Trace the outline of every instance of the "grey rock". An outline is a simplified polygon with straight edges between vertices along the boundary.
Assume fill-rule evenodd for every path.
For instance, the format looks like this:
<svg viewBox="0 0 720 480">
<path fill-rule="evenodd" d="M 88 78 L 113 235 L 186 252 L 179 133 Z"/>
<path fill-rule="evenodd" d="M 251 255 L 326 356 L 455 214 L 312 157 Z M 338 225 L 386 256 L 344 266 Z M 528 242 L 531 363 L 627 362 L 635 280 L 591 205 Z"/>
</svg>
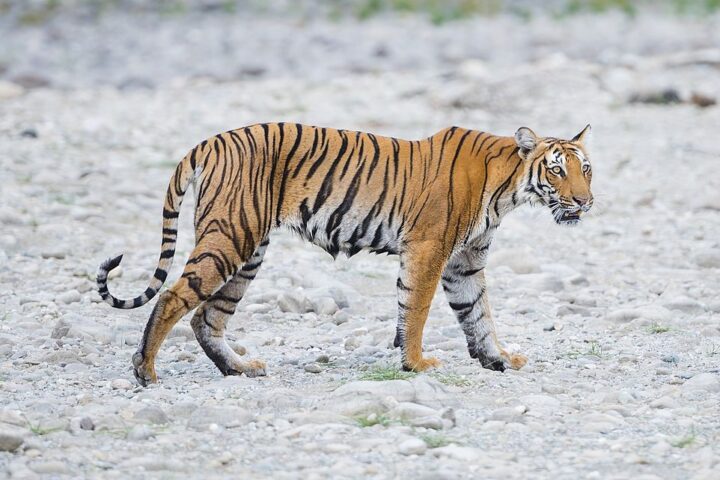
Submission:
<svg viewBox="0 0 720 480">
<path fill-rule="evenodd" d="M 322 368 L 316 363 L 310 363 L 304 366 L 304 370 L 309 373 L 313 373 L 317 374 L 322 372 Z"/>
<path fill-rule="evenodd" d="M 152 424 L 165 424 L 169 422 L 168 418 L 164 411 L 160 408 L 156 406 L 149 406 L 141 409 L 135 413 L 133 418 L 137 421 L 140 422 Z"/>
<path fill-rule="evenodd" d="M 305 295 L 298 291 L 288 291 L 280 294 L 277 298 L 277 304 L 281 311 L 287 313 L 304 313 L 312 311 L 312 305 Z"/>
<path fill-rule="evenodd" d="M 95 429 L 95 425 L 93 421 L 90 417 L 83 417 L 80 421 L 79 425 L 82 430 L 93 430 Z"/>
<path fill-rule="evenodd" d="M 235 428 L 250 423 L 253 419 L 252 413 L 242 408 L 229 406 L 225 407 L 213 406 L 201 406 L 192 413 L 188 421 L 188 427 L 197 430 L 206 430 L 213 424 L 226 428 Z"/>
<path fill-rule="evenodd" d="M 9 452 L 17 450 L 23 443 L 24 439 L 17 429 L 8 429 L 0 427 L 0 451 Z"/>
<path fill-rule="evenodd" d="M 56 300 L 60 302 L 65 304 L 69 304 L 79 302 L 82 298 L 80 292 L 74 289 L 62 293 L 56 297 Z"/>
</svg>

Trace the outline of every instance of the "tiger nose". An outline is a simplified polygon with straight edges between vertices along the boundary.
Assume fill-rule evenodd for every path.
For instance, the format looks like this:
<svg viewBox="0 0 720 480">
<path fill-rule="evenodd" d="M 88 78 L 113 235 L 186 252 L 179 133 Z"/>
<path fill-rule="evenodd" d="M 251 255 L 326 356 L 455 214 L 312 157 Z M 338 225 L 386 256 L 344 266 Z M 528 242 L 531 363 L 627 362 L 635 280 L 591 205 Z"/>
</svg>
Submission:
<svg viewBox="0 0 720 480">
<path fill-rule="evenodd" d="M 572 197 L 577 206 L 581 208 L 584 212 L 589 210 L 591 206 L 591 202 L 592 198 L 589 196 L 574 196 Z"/>
</svg>

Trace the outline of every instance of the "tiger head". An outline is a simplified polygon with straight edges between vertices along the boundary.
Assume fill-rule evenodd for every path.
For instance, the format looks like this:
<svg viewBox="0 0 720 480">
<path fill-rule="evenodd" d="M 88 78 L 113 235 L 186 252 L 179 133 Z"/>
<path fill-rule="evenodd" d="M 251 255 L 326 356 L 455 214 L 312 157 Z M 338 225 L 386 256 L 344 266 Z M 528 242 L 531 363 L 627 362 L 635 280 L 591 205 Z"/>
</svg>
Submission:
<svg viewBox="0 0 720 480">
<path fill-rule="evenodd" d="M 519 149 L 519 155 L 524 159 L 527 166 L 523 189 L 531 204 L 541 204 L 549 207 L 557 224 L 574 225 L 578 223 L 582 214 L 590 210 L 593 204 L 593 196 L 591 190 L 592 171 L 585 144 L 591 129 L 589 124 L 584 129 L 569 141 L 550 137 L 538 137 L 531 129 L 524 127 L 517 130 L 514 136 Z"/>
</svg>

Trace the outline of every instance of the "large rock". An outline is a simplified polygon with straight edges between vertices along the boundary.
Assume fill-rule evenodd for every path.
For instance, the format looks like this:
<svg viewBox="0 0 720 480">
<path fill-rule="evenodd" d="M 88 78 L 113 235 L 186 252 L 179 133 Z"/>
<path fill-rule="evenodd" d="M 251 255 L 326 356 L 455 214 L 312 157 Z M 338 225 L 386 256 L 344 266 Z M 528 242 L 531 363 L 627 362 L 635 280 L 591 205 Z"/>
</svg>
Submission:
<svg viewBox="0 0 720 480">
<path fill-rule="evenodd" d="M 683 389 L 696 391 L 699 390 L 710 392 L 716 392 L 720 391 L 720 381 L 717 375 L 710 373 L 701 373 L 694 376 L 688 380 L 683 384 Z"/>
<path fill-rule="evenodd" d="M 343 414 L 353 416 L 372 413 L 384 413 L 396 407 L 400 401 L 416 404 L 416 410 L 425 407 L 431 408 L 423 411 L 428 412 L 447 406 L 457 406 L 458 402 L 456 397 L 452 394 L 439 382 L 425 375 L 421 375 L 410 380 L 368 381 L 361 381 L 351 382 L 340 387 L 333 392 L 330 408 Z"/>
<path fill-rule="evenodd" d="M 253 419 L 252 413 L 242 408 L 230 406 L 225 407 L 217 406 L 201 406 L 192 413 L 188 421 L 188 427 L 197 430 L 206 430 L 213 424 L 226 428 L 235 428 L 250 423 Z"/>
<path fill-rule="evenodd" d="M 277 298 L 277 304 L 281 311 L 287 313 L 304 313 L 312 311 L 312 304 L 305 296 L 302 292 L 296 291 L 288 291 L 280 294 Z"/>
</svg>

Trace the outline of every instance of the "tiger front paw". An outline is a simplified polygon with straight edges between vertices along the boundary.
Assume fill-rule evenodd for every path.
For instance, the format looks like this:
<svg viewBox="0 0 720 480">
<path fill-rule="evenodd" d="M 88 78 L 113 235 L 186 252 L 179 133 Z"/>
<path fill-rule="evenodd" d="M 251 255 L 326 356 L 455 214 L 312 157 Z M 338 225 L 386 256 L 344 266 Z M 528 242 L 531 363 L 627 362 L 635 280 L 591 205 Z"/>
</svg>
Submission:
<svg viewBox="0 0 720 480">
<path fill-rule="evenodd" d="M 403 370 L 407 371 L 420 372 L 424 371 L 430 368 L 438 367 L 440 365 L 440 361 L 433 357 L 422 357 L 416 361 L 406 360 L 403 364 Z"/>
</svg>

